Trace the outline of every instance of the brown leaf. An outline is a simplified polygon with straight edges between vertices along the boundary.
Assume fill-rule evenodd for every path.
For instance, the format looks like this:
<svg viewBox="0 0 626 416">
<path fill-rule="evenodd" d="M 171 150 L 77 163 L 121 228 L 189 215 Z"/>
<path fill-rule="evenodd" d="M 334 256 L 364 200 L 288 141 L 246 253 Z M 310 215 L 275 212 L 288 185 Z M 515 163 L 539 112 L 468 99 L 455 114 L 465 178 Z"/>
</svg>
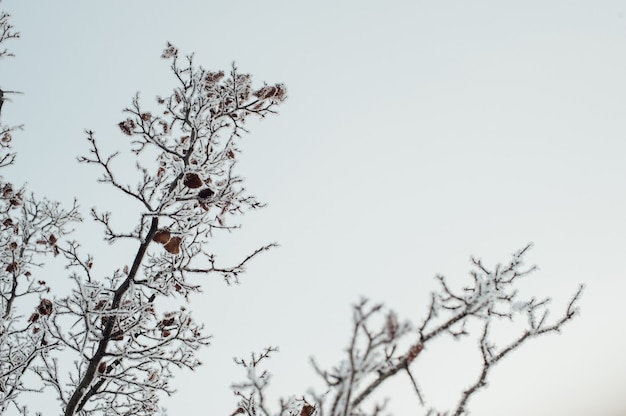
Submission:
<svg viewBox="0 0 626 416">
<path fill-rule="evenodd" d="M 40 303 L 37 308 L 37 312 L 41 315 L 47 316 L 51 314 L 53 309 L 53 305 L 51 301 L 47 299 L 43 298 L 44 299 L 41 299 Z"/>
<path fill-rule="evenodd" d="M 112 334 L 111 339 L 111 340 L 115 341 L 119 341 L 124 339 L 124 336 L 122 332 L 121 331 L 117 331 L 119 332 Z"/>
<path fill-rule="evenodd" d="M 205 188 L 198 193 L 198 198 L 203 199 L 207 199 L 214 195 L 214 191 L 209 188 Z"/>
<path fill-rule="evenodd" d="M 164 319 L 157 325 L 162 328 L 172 326 L 176 320 L 172 317 Z"/>
<path fill-rule="evenodd" d="M 165 244 L 169 241 L 171 236 L 169 231 L 165 230 L 158 230 L 154 235 L 152 239 L 156 242 L 163 244 Z"/>
<path fill-rule="evenodd" d="M 107 300 L 105 299 L 101 299 L 96 305 L 94 308 L 96 310 L 102 310 L 105 306 L 107 304 Z"/>
<path fill-rule="evenodd" d="M 106 371 L 107 365 L 105 361 L 101 361 L 98 367 L 98 372 L 103 373 Z"/>
<path fill-rule="evenodd" d="M 10 184 L 6 184 L 3 188 L 2 192 L 4 197 L 9 197 L 13 195 L 13 189 L 11 185 Z"/>
<path fill-rule="evenodd" d="M 129 118 L 126 119 L 126 120 L 119 123 L 118 124 L 119 127 L 123 133 L 129 136 L 131 136 L 134 128 L 136 126 L 133 120 Z"/>
<path fill-rule="evenodd" d="M 180 254 L 180 249 L 181 239 L 182 238 L 174 236 L 176 237 L 169 238 L 171 239 L 166 243 L 164 247 L 166 251 L 172 254 Z"/>
<path fill-rule="evenodd" d="M 195 173 L 186 173 L 184 179 L 184 185 L 192 189 L 198 188 L 202 186 L 203 182 L 199 175 Z"/>
<path fill-rule="evenodd" d="M 241 407 L 240 407 L 234 411 L 230 416 L 233 416 L 244 413 L 246 411 Z"/>
<path fill-rule="evenodd" d="M 311 416 L 315 410 L 314 406 L 313 406 L 309 404 L 305 404 L 302 409 L 300 415 L 301 416 Z"/>
</svg>

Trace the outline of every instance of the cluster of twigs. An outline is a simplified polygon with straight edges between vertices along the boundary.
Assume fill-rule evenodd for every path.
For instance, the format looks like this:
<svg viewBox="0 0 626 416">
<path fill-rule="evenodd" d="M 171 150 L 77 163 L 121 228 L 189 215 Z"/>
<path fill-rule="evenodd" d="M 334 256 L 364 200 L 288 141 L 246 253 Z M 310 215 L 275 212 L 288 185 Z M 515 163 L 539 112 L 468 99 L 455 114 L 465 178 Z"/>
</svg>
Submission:
<svg viewBox="0 0 626 416">
<path fill-rule="evenodd" d="M 0 407 L 5 408 L 11 404 L 25 414 L 28 410 L 18 402 L 18 393 L 31 390 L 53 390 L 61 404 L 65 415 L 87 414 L 152 415 L 157 411 L 160 395 L 174 393 L 169 381 L 174 367 L 194 368 L 201 364 L 196 357 L 197 349 L 208 344 L 210 339 L 185 306 L 189 294 L 201 291 L 201 285 L 191 276 L 201 274 L 218 274 L 228 282 L 237 282 L 249 261 L 276 244 L 259 247 L 233 266 L 219 265 L 214 254 L 205 251 L 214 230 L 234 230 L 231 217 L 264 206 L 243 187 L 243 179 L 235 173 L 239 150 L 238 144 L 249 117 L 270 115 L 287 96 L 283 84 L 253 88 L 250 75 L 240 73 L 234 65 L 229 73 L 209 71 L 194 65 L 193 56 L 180 57 L 176 48 L 169 44 L 161 57 L 168 60 L 178 84 L 169 96 L 157 98 L 157 109 L 146 110 L 137 96 L 125 111 L 128 117 L 118 124 L 122 134 L 129 136 L 129 148 L 140 161 L 143 154 L 156 155 L 156 162 L 150 166 L 137 165 L 140 177 L 138 186 L 126 185 L 114 167 L 117 154 L 104 155 L 92 131 L 87 131 L 89 153 L 78 160 L 99 167 L 103 173 L 100 181 L 111 185 L 136 204 L 137 226 L 131 230 L 115 231 L 109 212 L 90 211 L 92 218 L 104 226 L 105 239 L 112 243 L 122 239 L 136 241 L 136 251 L 127 261 L 104 276 L 94 272 L 93 266 L 96 256 L 82 254 L 79 241 L 67 241 L 68 223 L 80 220 L 76 206 L 64 211 L 56 204 L 24 197 L 24 192 L 4 183 L 0 197 L 0 240 L 4 248 L 1 258 L 5 267 L 0 276 L 0 305 L 3 313 L 0 354 Z M 51 300 L 42 296 L 48 290 L 46 282 L 35 280 L 29 269 L 36 265 L 34 254 L 47 252 L 65 257 L 74 289 L 66 296 Z M 29 295 L 41 296 L 36 312 L 22 319 L 16 312 L 15 300 Z M 27 370 L 39 376 L 40 384 L 34 387 L 23 386 L 23 376 Z M 159 311 L 160 299 L 169 298 L 167 311 Z M 60 366 L 60 362 L 75 362 L 73 370 Z M 172 299 L 180 301 L 178 309 L 172 307 Z"/>
<path fill-rule="evenodd" d="M 578 314 L 577 303 L 584 288 L 581 284 L 561 316 L 553 321 L 548 320 L 548 298 L 539 301 L 534 298 L 521 300 L 515 287 L 520 280 L 536 270 L 535 266 L 524 268 L 523 258 L 532 245 L 528 245 L 513 255 L 509 263 L 497 265 L 491 269 L 485 266 L 481 260 L 472 257 L 472 284 L 459 292 L 451 289 L 443 276 L 436 276 L 441 288 L 431 294 L 431 300 L 426 317 L 419 326 L 398 322 L 395 314 L 381 305 L 371 305 L 364 299 L 353 307 L 353 328 L 345 358 L 329 370 L 324 370 L 313 360 L 313 366 L 323 380 L 326 387 L 321 394 L 312 392 L 297 402 L 290 400 L 291 407 L 284 409 L 284 401 L 279 411 L 270 412 L 262 399 L 266 394 L 268 374 L 264 372 L 261 377 L 256 376 L 258 362 L 269 355 L 264 353 L 256 360 L 239 363 L 247 369 L 247 382 L 232 386 L 240 398 L 239 405 L 246 415 L 299 415 L 314 411 L 315 416 L 343 416 L 380 415 L 385 409 L 386 401 L 375 403 L 371 409 L 365 411 L 364 402 L 375 400 L 375 392 L 387 380 L 401 373 L 405 373 L 427 415 L 466 415 L 469 399 L 486 386 L 489 373 L 494 365 L 530 340 L 545 334 L 559 332 L 563 326 Z M 481 369 L 474 383 L 461 393 L 456 407 L 443 411 L 429 407 L 417 383 L 418 375 L 411 368 L 411 363 L 425 355 L 428 345 L 445 334 L 457 338 L 473 338 L 478 344 L 482 359 Z M 491 329 L 497 321 L 508 323 L 515 328 L 521 319 L 526 322 L 525 328 L 515 337 L 498 346 L 491 336 Z M 472 321 L 478 322 L 482 329 L 479 334 L 470 331 Z"/>
</svg>

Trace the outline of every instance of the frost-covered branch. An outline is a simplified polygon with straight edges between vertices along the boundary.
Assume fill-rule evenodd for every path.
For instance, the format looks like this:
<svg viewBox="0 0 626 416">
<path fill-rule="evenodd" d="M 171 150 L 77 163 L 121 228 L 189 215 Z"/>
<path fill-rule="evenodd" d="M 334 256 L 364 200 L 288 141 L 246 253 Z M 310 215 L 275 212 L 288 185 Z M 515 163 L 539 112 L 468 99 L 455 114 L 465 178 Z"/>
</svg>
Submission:
<svg viewBox="0 0 626 416">
<path fill-rule="evenodd" d="M 91 217 L 104 227 L 105 239 L 112 243 L 120 239 L 137 240 L 138 247 L 133 256 L 107 276 L 95 276 L 91 267 L 96 256 L 81 256 L 77 242 L 58 249 L 67 260 L 75 286 L 71 294 L 57 301 L 47 329 L 57 343 L 75 354 L 76 369 L 65 383 L 52 361 L 36 370 L 43 380 L 57 392 L 67 415 L 104 413 L 114 410 L 116 414 L 153 415 L 161 393 L 172 394 L 169 383 L 174 367 L 194 368 L 201 364 L 194 355 L 197 349 L 208 344 L 210 339 L 184 306 L 190 293 L 201 291 L 201 285 L 191 280 L 193 275 L 216 273 L 236 283 L 250 260 L 276 244 L 259 247 L 234 266 L 216 266 L 215 255 L 205 249 L 216 231 L 238 228 L 229 223 L 234 216 L 264 206 L 243 187 L 243 179 L 236 174 L 236 167 L 244 124 L 249 117 L 270 114 L 285 97 L 285 86 L 264 86 L 254 92 L 249 74 L 239 74 L 234 65 L 228 77 L 222 72 L 213 72 L 194 65 L 192 55 L 181 59 L 173 46 L 169 44 L 162 58 L 168 59 L 178 84 L 169 96 L 157 99 L 157 109 L 145 110 L 137 94 L 125 111 L 129 117 L 118 124 L 122 133 L 130 137 L 129 152 L 136 159 L 137 185 L 129 185 L 130 175 L 118 173 L 122 152 L 105 155 L 98 144 L 95 133 L 88 130 L 89 155 L 78 158 L 81 162 L 97 166 L 103 171 L 101 182 L 109 184 L 136 203 L 137 226 L 133 229 L 117 231 L 111 213 L 92 210 Z M 179 308 L 160 313 L 161 298 L 172 298 L 166 303 L 179 302 Z M 144 165 L 146 160 L 157 160 L 153 165 Z"/>
<path fill-rule="evenodd" d="M 15 31 L 13 26 L 10 22 L 10 14 L 6 12 L 2 11 L 0 14 L 0 44 L 4 44 L 7 40 L 16 39 L 20 37 L 20 33 Z M 14 56 L 6 47 L 2 49 L 0 46 L 0 58 Z"/>
<path fill-rule="evenodd" d="M 563 326 L 578 314 L 578 302 L 582 293 L 582 286 L 578 289 L 561 317 L 551 322 L 547 320 L 549 299 L 538 301 L 534 298 L 521 301 L 515 286 L 520 280 L 537 270 L 536 266 L 525 267 L 523 259 L 530 248 L 530 244 L 514 254 L 508 263 L 489 268 L 480 259 L 472 258 L 471 285 L 457 291 L 451 287 L 443 276 L 436 276 L 440 289 L 432 293 L 426 316 L 422 323 L 414 329 L 409 323 L 400 324 L 394 313 L 380 305 L 371 305 L 364 299 L 353 308 L 353 326 L 345 358 L 329 370 L 324 370 L 316 361 L 311 360 L 315 370 L 323 380 L 325 387 L 322 394 L 312 392 L 309 399 L 317 416 L 346 416 L 377 415 L 384 409 L 386 401 L 376 403 L 367 411 L 364 406 L 376 399 L 375 393 L 385 381 L 399 374 L 406 374 L 419 402 L 427 415 L 453 414 L 457 416 L 467 414 L 467 404 L 470 398 L 486 385 L 489 371 L 498 362 L 529 340 L 541 335 L 560 331 Z M 483 363 L 482 370 L 474 384 L 462 392 L 460 401 L 453 413 L 430 408 L 426 409 L 428 396 L 422 393 L 417 381 L 422 376 L 411 369 L 411 364 L 428 352 L 428 345 L 438 338 L 447 335 L 460 339 L 476 339 L 480 347 Z M 516 337 L 499 348 L 490 336 L 496 321 L 512 324 L 526 323 L 526 328 Z M 258 410 L 258 401 L 263 395 L 268 383 L 256 383 L 245 398 L 245 404 L 240 398 L 239 405 L 251 414 Z M 303 410 L 303 404 L 292 402 L 288 414 L 298 415 Z M 473 321 L 481 323 L 482 333 L 478 336 L 471 331 Z M 285 414 L 274 411 L 271 415 Z M 270 416 L 266 409 L 261 413 Z M 264 381 L 269 376 L 263 372 Z"/>
</svg>

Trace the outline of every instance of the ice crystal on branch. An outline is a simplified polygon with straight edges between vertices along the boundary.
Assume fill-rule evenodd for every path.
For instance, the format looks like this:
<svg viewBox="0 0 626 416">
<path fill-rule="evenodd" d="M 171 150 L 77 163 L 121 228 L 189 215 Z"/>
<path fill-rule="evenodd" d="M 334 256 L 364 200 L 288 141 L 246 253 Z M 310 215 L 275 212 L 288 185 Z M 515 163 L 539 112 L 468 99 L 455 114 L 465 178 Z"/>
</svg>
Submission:
<svg viewBox="0 0 626 416">
<path fill-rule="evenodd" d="M 296 415 L 304 413 L 320 416 L 350 416 L 381 415 L 385 408 L 386 400 L 378 401 L 375 394 L 383 382 L 399 374 L 406 374 L 425 415 L 468 415 L 467 406 L 470 398 L 486 385 L 487 377 L 493 365 L 534 337 L 558 331 L 578 313 L 577 302 L 582 292 L 582 286 L 578 289 L 561 317 L 548 323 L 548 300 L 519 300 L 515 285 L 523 278 L 537 270 L 536 266 L 524 267 L 523 259 L 532 245 L 528 245 L 515 253 L 507 264 L 488 269 L 480 259 L 472 258 L 472 285 L 455 292 L 443 276 L 437 276 L 440 289 L 432 293 L 427 315 L 420 326 L 415 328 L 408 323 L 400 324 L 394 312 L 379 305 L 371 305 L 365 299 L 353 307 L 353 328 L 344 359 L 327 371 L 312 360 L 313 366 L 324 382 L 325 388 L 321 394 L 313 392 L 299 402 L 289 400 L 281 402 L 281 410 L 272 412 L 263 405 L 268 375 L 263 371 L 261 379 L 256 375 L 257 365 L 249 362 L 239 362 L 248 370 L 247 383 L 234 386 L 241 410 L 247 415 Z M 462 392 L 456 408 L 441 412 L 427 406 L 428 394 L 423 393 L 417 382 L 421 377 L 411 366 L 415 361 L 423 359 L 434 340 L 447 335 L 460 339 L 472 339 L 478 346 L 482 356 L 482 368 L 475 383 Z M 526 326 L 518 335 L 499 345 L 491 337 L 491 327 L 500 320 L 513 326 L 521 315 Z M 482 329 L 479 334 L 472 332 L 470 321 L 477 322 Z M 268 358 L 268 354 L 263 354 L 262 359 Z"/>
<path fill-rule="evenodd" d="M 239 263 L 229 266 L 219 265 L 215 255 L 205 251 L 214 231 L 233 229 L 232 217 L 264 205 L 245 189 L 236 167 L 244 123 L 251 117 L 263 117 L 272 113 L 285 98 L 284 85 L 275 86 L 273 91 L 254 96 L 251 77 L 232 67 L 229 76 L 193 65 L 193 55 L 181 59 L 176 48 L 169 44 L 162 57 L 168 59 L 177 84 L 171 94 L 157 99 L 157 108 L 145 109 L 136 95 L 119 126 L 137 160 L 139 185 L 126 185 L 127 176 L 118 174 L 115 163 L 118 153 L 104 155 L 92 131 L 88 131 L 89 154 L 79 158 L 81 162 L 97 166 L 103 171 L 100 181 L 111 185 L 136 204 L 138 222 L 134 229 L 119 231 L 113 226 L 111 213 L 91 210 L 92 219 L 104 226 L 105 237 L 111 244 L 123 238 L 137 241 L 137 251 L 125 261 L 129 266 L 119 266 L 104 276 L 94 273 L 92 266 L 96 258 L 82 255 L 77 241 L 62 246 L 55 236 L 63 236 L 63 229 L 58 229 L 35 238 L 42 242 L 40 249 L 50 250 L 65 257 L 75 286 L 69 295 L 52 302 L 43 298 L 29 324 L 40 328 L 39 339 L 45 334 L 50 345 L 63 350 L 64 357 L 74 355 L 75 369 L 69 374 L 59 370 L 57 355 L 45 356 L 32 367 L 47 387 L 55 391 L 67 415 L 87 414 L 151 415 L 156 412 L 160 395 L 175 392 L 169 383 L 174 367 L 194 368 L 200 365 L 195 352 L 210 341 L 201 324 L 196 322 L 184 305 L 189 294 L 201 291 L 200 280 L 191 276 L 216 274 L 229 282 L 237 282 L 248 261 L 275 244 L 268 244 L 244 256 Z M 178 308 L 160 311 L 164 296 L 179 300 Z M 15 200 L 22 204 L 21 194 L 6 191 L 7 211 Z M 20 359 L 11 349 L 15 362 L 23 363 L 29 356 Z M 153 165 L 142 165 L 147 160 L 155 160 Z M 7 263 L 17 270 L 22 264 Z"/>
</svg>

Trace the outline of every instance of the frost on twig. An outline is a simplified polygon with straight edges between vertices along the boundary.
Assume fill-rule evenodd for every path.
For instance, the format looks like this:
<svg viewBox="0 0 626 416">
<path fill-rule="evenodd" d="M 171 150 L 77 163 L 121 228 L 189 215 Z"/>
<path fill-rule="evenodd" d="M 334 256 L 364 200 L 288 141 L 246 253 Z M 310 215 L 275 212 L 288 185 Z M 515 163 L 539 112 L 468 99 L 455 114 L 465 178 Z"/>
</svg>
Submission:
<svg viewBox="0 0 626 416">
<path fill-rule="evenodd" d="M 15 31 L 13 26 L 10 22 L 10 14 L 4 11 L 0 11 L 0 44 L 2 44 L 8 40 L 20 38 L 20 33 Z M 6 57 L 10 57 L 15 56 L 5 47 L 0 47 L 0 58 Z"/>
<path fill-rule="evenodd" d="M 104 238 L 112 244 L 121 239 L 134 241 L 137 250 L 104 273 L 93 271 L 100 255 L 84 255 L 79 241 L 66 241 L 70 223 L 80 220 L 76 205 L 69 210 L 62 210 L 58 204 L 26 197 L 24 191 L 2 181 L 0 192 L 0 236 L 2 269 L 0 273 L 0 413 L 11 405 L 24 415 L 28 411 L 17 399 L 21 393 L 47 390 L 55 393 L 65 415 L 89 414 L 152 415 L 159 411 L 159 398 L 175 392 L 169 381 L 175 368 L 195 368 L 200 364 L 195 351 L 211 342 L 202 324 L 195 321 L 186 305 L 189 294 L 200 292 L 202 276 L 219 276 L 229 283 L 237 283 L 251 260 L 277 244 L 266 244 L 247 254 L 234 264 L 221 264 L 216 255 L 207 249 L 215 231 L 234 231 L 233 217 L 264 205 L 246 190 L 236 168 L 246 121 L 253 117 L 263 117 L 276 112 L 276 107 L 287 97 L 283 84 L 253 88 L 250 75 L 240 73 L 234 65 L 229 73 L 210 71 L 194 65 L 193 56 L 179 57 L 176 49 L 170 44 L 162 56 L 169 61 L 177 85 L 169 96 L 157 98 L 156 108 L 147 110 L 136 95 L 119 126 L 135 159 L 139 175 L 137 185 L 129 185 L 129 176 L 116 163 L 118 153 L 104 155 L 93 131 L 86 132 L 90 151 L 78 161 L 96 166 L 102 171 L 101 182 L 111 185 L 129 199 L 128 213 L 135 203 L 137 222 L 135 228 L 119 231 L 115 225 L 110 212 L 91 209 L 91 218 L 104 227 Z M 65 259 L 73 288 L 69 294 L 56 299 L 47 294 L 49 285 L 31 272 L 39 255 L 47 253 Z M 15 304 L 31 303 L 28 316 L 17 315 Z M 25 385 L 23 376 L 27 371 L 35 374 L 41 382 Z M 0 159 L 0 166 L 12 163 L 12 155 Z M 68 368 L 60 363 L 75 363 Z"/>
<path fill-rule="evenodd" d="M 525 267 L 523 260 L 530 248 L 530 244 L 514 254 L 508 263 L 489 268 L 480 259 L 472 258 L 471 284 L 459 291 L 452 289 L 443 276 L 436 276 L 440 289 L 432 293 L 426 315 L 419 326 L 399 322 L 396 314 L 380 305 L 372 305 L 364 299 L 353 307 L 353 325 L 344 359 L 329 370 L 323 369 L 316 361 L 312 360 L 315 371 L 321 376 L 325 386 L 321 393 L 313 392 L 302 398 L 317 416 L 350 416 L 381 415 L 387 401 L 378 401 L 375 394 L 384 381 L 399 374 L 405 374 L 417 397 L 415 413 L 421 408 L 424 415 L 466 415 L 469 399 L 485 386 L 490 369 L 498 362 L 529 340 L 542 335 L 560 331 L 563 326 L 578 314 L 578 301 L 582 293 L 582 285 L 577 290 L 561 316 L 554 320 L 548 320 L 548 299 L 520 299 L 516 286 L 520 280 L 538 269 L 534 266 Z M 428 406 L 428 399 L 419 385 L 420 376 L 410 367 L 413 362 L 428 353 L 428 346 L 436 339 L 446 335 L 454 338 L 473 340 L 478 343 L 482 358 L 482 368 L 476 382 L 463 391 L 455 408 L 441 411 Z M 263 399 L 268 382 L 254 383 L 247 384 L 248 395 L 238 403 L 248 414 L 281 415 L 296 415 L 304 409 L 304 404 L 291 402 L 290 413 L 269 412 Z M 514 327 L 521 319 L 526 326 L 517 336 L 499 346 L 490 335 L 495 322 L 501 321 Z M 248 380 L 256 380 L 250 373 L 256 371 L 256 366 L 248 366 Z M 478 323 L 482 331 L 474 334 L 470 328 L 476 327 L 472 322 Z M 262 380 L 267 380 L 267 373 L 263 372 Z M 258 405 L 264 402 L 263 409 Z"/>
<path fill-rule="evenodd" d="M 237 229 L 231 222 L 234 216 L 264 205 L 248 192 L 236 170 L 241 136 L 247 131 L 243 126 L 250 117 L 264 117 L 275 112 L 275 108 L 287 97 L 283 84 L 253 89 L 250 75 L 240 73 L 234 65 L 229 74 L 207 70 L 194 64 L 192 56 L 180 57 L 176 48 L 169 44 L 162 57 L 169 60 L 177 85 L 169 96 L 157 98 L 156 108 L 147 109 L 137 95 L 125 111 L 127 118 L 118 124 L 123 135 L 128 137 L 129 150 L 135 158 L 138 175 L 136 185 L 129 184 L 129 174 L 121 174 L 117 162 L 119 152 L 106 156 L 99 145 L 94 132 L 87 131 L 89 153 L 79 158 L 80 162 L 96 166 L 103 172 L 100 181 L 117 189 L 136 210 L 138 221 L 134 229 L 118 230 L 112 220 L 113 213 L 92 209 L 91 217 L 103 226 L 105 239 L 111 243 L 123 239 L 137 242 L 136 252 L 104 276 L 93 273 L 93 264 L 99 257 L 81 255 L 78 241 L 57 249 L 66 258 L 75 287 L 69 295 L 57 300 L 45 327 L 54 342 L 75 357 L 75 370 L 67 376 L 59 370 L 55 359 L 47 359 L 35 368 L 46 386 L 55 391 L 65 410 L 65 415 L 96 414 L 152 415 L 158 408 L 159 396 L 175 392 L 169 383 L 174 367 L 195 369 L 200 364 L 195 351 L 210 342 L 201 323 L 196 322 L 185 305 L 189 295 L 201 291 L 201 281 L 190 276 L 219 275 L 229 283 L 238 281 L 249 261 L 276 244 L 267 244 L 246 255 L 235 265 L 222 265 L 207 248 L 215 231 Z M 166 311 L 161 311 L 162 298 L 170 298 Z"/>
<path fill-rule="evenodd" d="M 262 353 L 258 354 L 252 353 L 249 359 L 234 358 L 236 364 L 244 368 L 246 372 L 246 377 L 245 381 L 233 384 L 231 388 L 238 399 L 238 406 L 231 416 L 239 415 L 252 416 L 268 416 L 272 415 L 283 416 L 310 416 L 314 414 L 315 410 L 315 406 L 308 402 L 304 397 L 300 398 L 291 397 L 285 400 L 280 401 L 278 412 L 272 413 L 269 409 L 265 395 L 266 389 L 269 384 L 270 378 L 270 373 L 265 370 L 260 369 L 261 365 L 274 353 L 279 350 L 275 347 L 267 347 Z"/>
<path fill-rule="evenodd" d="M 50 283 L 48 277 L 42 277 L 38 270 L 42 264 L 44 254 L 58 256 L 61 251 L 59 247 L 65 237 L 72 231 L 70 227 L 81 219 L 75 203 L 69 210 L 62 208 L 60 204 L 45 200 L 38 200 L 32 195 L 26 197 L 24 188 L 17 189 L 10 183 L 4 181 L 0 177 L 0 394 L 0 414 L 12 404 L 16 409 L 24 409 L 17 403 L 20 393 L 41 389 L 24 383 L 24 375 L 30 371 L 34 371 L 41 358 L 60 346 L 48 330 L 47 324 L 54 309 L 50 296 Z"/>
<path fill-rule="evenodd" d="M 2 123 L 2 109 L 6 101 L 10 101 L 7 94 L 20 93 L 16 91 L 9 91 L 3 88 L 3 84 L 0 84 L 0 168 L 8 166 L 14 163 L 16 154 L 10 152 L 11 142 L 13 138 L 11 133 L 23 127 L 21 126 L 10 126 Z M 14 27 L 10 22 L 10 15 L 4 11 L 0 11 L 0 59 L 14 56 L 4 45 L 6 41 L 19 38 L 19 32 L 14 31 Z M 4 81 L 0 79 L 0 83 Z"/>
</svg>

